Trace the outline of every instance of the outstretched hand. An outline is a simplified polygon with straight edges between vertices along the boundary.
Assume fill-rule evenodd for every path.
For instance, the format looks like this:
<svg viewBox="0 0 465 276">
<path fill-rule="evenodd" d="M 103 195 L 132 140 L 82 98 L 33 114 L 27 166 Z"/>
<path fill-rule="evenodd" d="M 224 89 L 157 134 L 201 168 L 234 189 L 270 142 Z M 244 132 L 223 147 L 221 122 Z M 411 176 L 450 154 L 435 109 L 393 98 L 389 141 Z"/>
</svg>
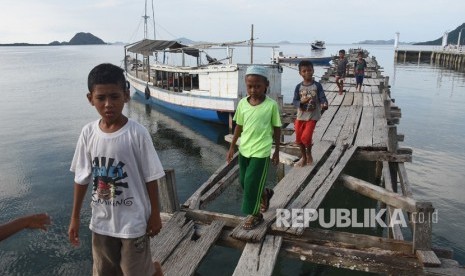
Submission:
<svg viewBox="0 0 465 276">
<path fill-rule="evenodd" d="M 32 229 L 41 229 L 46 231 L 48 226 L 51 224 L 51 219 L 49 215 L 45 213 L 40 213 L 42 214 L 35 214 L 24 217 L 27 222 L 27 228 Z"/>
</svg>

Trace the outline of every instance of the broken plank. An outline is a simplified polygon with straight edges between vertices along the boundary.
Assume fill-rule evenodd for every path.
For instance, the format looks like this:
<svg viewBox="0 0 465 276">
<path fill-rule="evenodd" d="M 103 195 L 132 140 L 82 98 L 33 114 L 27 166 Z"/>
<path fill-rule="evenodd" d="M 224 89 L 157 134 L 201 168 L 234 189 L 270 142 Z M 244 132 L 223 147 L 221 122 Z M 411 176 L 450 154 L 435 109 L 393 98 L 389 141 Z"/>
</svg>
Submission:
<svg viewBox="0 0 465 276">
<path fill-rule="evenodd" d="M 282 237 L 278 236 L 267 235 L 262 243 L 247 243 L 245 247 L 234 272 L 233 276 L 253 276 L 257 275 L 264 276 L 271 276 L 281 247 L 282 241 Z"/>
<path fill-rule="evenodd" d="M 373 144 L 373 133 L 374 107 L 372 107 L 364 106 L 362 112 L 360 124 L 357 133 L 355 144 L 356 145 L 360 147 L 371 147 Z"/>
<path fill-rule="evenodd" d="M 163 270 L 165 276 L 190 275 L 194 275 L 195 271 L 204 257 L 205 257 L 209 250 L 215 243 L 222 231 L 224 224 L 222 221 L 213 221 L 204 234 L 197 239 L 195 239 L 191 236 L 187 236 L 179 245 L 162 266 Z"/>
</svg>

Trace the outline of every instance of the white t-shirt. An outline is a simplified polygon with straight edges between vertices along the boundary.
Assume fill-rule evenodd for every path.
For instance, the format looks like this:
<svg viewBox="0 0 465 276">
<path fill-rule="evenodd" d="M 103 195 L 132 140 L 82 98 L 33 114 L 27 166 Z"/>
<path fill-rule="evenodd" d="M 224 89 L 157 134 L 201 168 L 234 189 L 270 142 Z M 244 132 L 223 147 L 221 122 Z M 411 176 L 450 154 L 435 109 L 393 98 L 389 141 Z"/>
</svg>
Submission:
<svg viewBox="0 0 465 276">
<path fill-rule="evenodd" d="M 75 173 L 74 183 L 83 185 L 92 184 L 92 216 L 89 228 L 99 234 L 122 238 L 136 238 L 145 234 L 148 219 L 151 211 L 151 207 L 146 186 L 146 183 L 164 177 L 164 171 L 155 149 L 151 138 L 146 128 L 131 119 L 119 130 L 113 133 L 103 133 L 99 127 L 99 119 L 84 126 L 78 141 L 70 170 Z"/>
</svg>

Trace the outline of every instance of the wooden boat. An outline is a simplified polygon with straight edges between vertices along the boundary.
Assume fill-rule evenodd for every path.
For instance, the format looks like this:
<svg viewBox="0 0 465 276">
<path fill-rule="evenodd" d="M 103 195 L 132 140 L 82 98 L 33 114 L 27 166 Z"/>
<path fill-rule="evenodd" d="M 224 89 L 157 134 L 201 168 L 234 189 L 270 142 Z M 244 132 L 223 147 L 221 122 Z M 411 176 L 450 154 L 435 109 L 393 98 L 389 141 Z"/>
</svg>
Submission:
<svg viewBox="0 0 465 276">
<path fill-rule="evenodd" d="M 311 42 L 311 47 L 313 50 L 317 50 L 326 49 L 325 44 L 325 42 L 320 40 L 315 40 L 312 44 Z"/>
<path fill-rule="evenodd" d="M 282 55 L 284 54 L 280 51 L 278 55 L 274 57 L 274 62 L 279 63 L 289 63 L 293 64 L 294 63 L 298 63 L 303 60 L 307 60 L 311 61 L 314 65 L 329 65 L 332 59 L 333 61 L 334 57 L 330 56 L 317 57 L 311 56 L 288 55 Z"/>
<path fill-rule="evenodd" d="M 175 41 L 145 39 L 125 46 L 125 57 L 124 68 L 129 82 L 135 88 L 135 92 L 144 96 L 146 100 L 165 107 L 199 119 L 222 124 L 231 124 L 233 115 L 240 99 L 248 95 L 244 81 L 246 69 L 252 64 L 239 64 L 232 61 L 233 46 L 244 42 L 190 46 L 184 45 Z M 253 64 L 265 66 L 268 70 L 270 85 L 267 95 L 277 100 L 281 97 L 281 79 L 282 67 L 278 64 Z M 222 60 L 218 60 L 207 54 L 206 50 L 216 45 L 226 48 L 227 57 Z M 250 44 L 253 48 L 253 37 Z"/>
</svg>

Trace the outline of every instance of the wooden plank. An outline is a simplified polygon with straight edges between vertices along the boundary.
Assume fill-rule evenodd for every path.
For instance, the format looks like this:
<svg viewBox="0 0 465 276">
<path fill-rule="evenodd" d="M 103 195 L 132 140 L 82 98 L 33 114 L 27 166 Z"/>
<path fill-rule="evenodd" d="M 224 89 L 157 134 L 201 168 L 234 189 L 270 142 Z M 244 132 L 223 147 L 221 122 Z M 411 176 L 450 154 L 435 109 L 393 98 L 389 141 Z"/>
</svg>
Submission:
<svg viewBox="0 0 465 276">
<path fill-rule="evenodd" d="M 298 242 L 289 242 L 285 240 L 282 246 L 283 253 L 287 256 L 298 258 L 303 261 L 319 264 L 332 266 L 344 269 L 395 275 L 422 275 L 422 266 L 416 258 L 412 258 L 410 254 L 406 256 L 402 253 L 388 251 L 366 250 L 360 250 L 334 247 Z"/>
<path fill-rule="evenodd" d="M 374 94 L 373 96 L 372 94 L 373 100 L 373 105 L 376 107 L 384 107 L 384 103 L 383 98 L 381 94 Z"/>
<path fill-rule="evenodd" d="M 387 147 L 388 133 L 387 126 L 387 122 L 385 116 L 384 107 L 374 107 L 374 114 L 373 135 L 373 146 L 376 147 Z"/>
<path fill-rule="evenodd" d="M 373 135 L 374 113 L 374 107 L 370 107 L 364 106 L 362 112 L 361 120 L 357 133 L 355 144 L 356 145 L 360 147 L 372 147 L 373 143 Z"/>
<path fill-rule="evenodd" d="M 402 192 L 404 196 L 408 197 L 412 197 L 413 195 L 410 184 L 405 167 L 404 163 L 399 163 L 398 166 L 398 170 L 401 187 Z M 410 162 L 412 161 L 407 161 Z"/>
<path fill-rule="evenodd" d="M 426 267 L 437 267 L 441 266 L 441 262 L 434 252 L 433 251 L 417 250 L 415 253 L 421 263 Z"/>
<path fill-rule="evenodd" d="M 352 105 L 354 97 L 355 87 L 352 87 L 354 91 L 349 91 L 349 93 L 346 93 L 346 94 L 342 103 L 343 106 L 348 106 Z"/>
<path fill-rule="evenodd" d="M 159 234 L 150 240 L 150 244 L 152 255 L 152 260 L 160 262 L 160 265 L 164 263 L 168 257 L 185 236 L 191 236 L 194 232 L 194 222 L 186 220 L 184 212 L 176 212 L 166 224 L 164 224 Z"/>
<path fill-rule="evenodd" d="M 405 197 L 395 193 L 387 191 L 386 189 L 348 175 L 343 175 L 340 177 L 345 187 L 373 199 L 378 200 L 394 207 L 402 209 L 409 212 L 415 212 L 417 209 L 417 203 L 414 199 Z"/>
<path fill-rule="evenodd" d="M 349 106 L 351 107 L 346 107 L 349 109 L 347 117 L 341 131 L 339 136 L 337 137 L 336 144 L 343 144 L 352 145 L 354 141 L 355 135 L 357 131 L 358 125 L 361 119 L 362 110 L 362 106 Z"/>
<path fill-rule="evenodd" d="M 187 207 L 193 209 L 198 209 L 200 205 L 200 197 L 204 194 L 214 185 L 228 173 L 238 162 L 238 153 L 237 151 L 230 163 L 226 162 L 220 167 L 210 176 L 208 180 L 203 183 L 186 201 L 183 205 L 183 207 Z"/>
<path fill-rule="evenodd" d="M 363 106 L 366 107 L 373 107 L 373 101 L 372 94 L 370 93 L 363 93 Z"/>
<path fill-rule="evenodd" d="M 263 239 L 269 227 L 276 218 L 276 209 L 284 208 L 295 195 L 300 191 L 302 186 L 307 182 L 311 174 L 314 173 L 316 167 L 319 166 L 322 159 L 329 151 L 331 147 L 331 143 L 323 141 L 313 145 L 312 152 L 314 160 L 314 164 L 303 167 L 293 167 L 290 172 L 286 174 L 284 178 L 273 188 L 275 192 L 273 197 L 270 201 L 270 206 L 268 211 L 263 214 L 265 220 L 253 230 L 244 230 L 242 227 L 242 223 L 235 227 L 231 234 L 234 238 L 251 242 L 258 242 Z"/>
<path fill-rule="evenodd" d="M 335 115 L 339 108 L 338 106 L 330 106 L 329 105 L 328 110 L 326 110 L 318 121 L 315 128 L 312 139 L 314 144 L 319 142 L 317 141 L 321 141 L 321 140 L 328 127 L 333 119 L 334 115 Z"/>
<path fill-rule="evenodd" d="M 205 205 L 212 201 L 216 198 L 236 179 L 239 173 L 239 165 L 236 165 L 221 179 L 211 188 L 203 195 L 200 198 L 200 207 L 204 209 Z"/>
<path fill-rule="evenodd" d="M 220 221 L 213 221 L 204 234 L 197 239 L 194 239 L 190 236 L 185 238 L 179 245 L 168 259 L 162 266 L 163 270 L 165 276 L 190 275 L 194 275 L 196 269 L 211 247 L 213 246 L 220 235 L 224 225 L 224 222 Z"/>
<path fill-rule="evenodd" d="M 384 180 L 384 184 L 385 188 L 388 192 L 395 193 L 392 186 L 397 184 L 392 181 L 397 181 L 391 178 L 391 174 L 389 168 L 389 163 L 385 161 L 383 163 L 382 162 L 383 166 L 382 172 Z M 392 238 L 393 238 L 397 240 L 404 240 L 404 239 L 400 226 L 401 225 L 395 224 L 389 227 L 391 232 Z M 390 205 L 387 206 L 388 217 L 388 221 L 387 225 L 390 225 L 389 221 L 391 221 L 394 214 L 394 208 Z"/>
<path fill-rule="evenodd" d="M 332 102 L 331 105 L 336 105 L 338 106 L 342 104 L 344 98 L 346 93 L 342 93 L 341 95 L 337 94 L 337 95 Z"/>
<path fill-rule="evenodd" d="M 282 241 L 282 237 L 278 236 L 267 235 L 262 243 L 247 243 L 241 256 L 234 272 L 232 276 L 254 276 L 258 275 L 263 276 L 271 276 L 281 247 Z"/>
<path fill-rule="evenodd" d="M 299 195 L 292 203 L 288 209 L 317 209 L 327 193 L 339 176 L 356 150 L 356 147 L 352 147 L 348 148 L 342 145 L 336 145 L 334 150 L 309 183 Z M 305 228 L 303 227 L 291 227 L 286 230 L 286 232 L 297 235 L 301 235 Z"/>
<path fill-rule="evenodd" d="M 386 149 L 380 150 L 367 150 L 359 149 L 356 154 L 355 153 L 354 159 L 358 160 L 375 161 L 401 162 L 411 162 L 412 160 L 412 155 L 411 151 L 404 151 L 404 149 L 398 150 L 398 152 L 396 153 L 391 153 L 386 151 Z"/>
<path fill-rule="evenodd" d="M 343 106 L 339 108 L 339 109 L 327 130 L 321 139 L 321 140 L 328 141 L 332 143 L 335 143 L 343 127 L 349 112 L 349 107 L 345 106 Z"/>
<path fill-rule="evenodd" d="M 363 94 L 361 93 L 355 93 L 354 96 L 353 105 L 358 105 L 362 106 L 363 104 Z"/>
</svg>

